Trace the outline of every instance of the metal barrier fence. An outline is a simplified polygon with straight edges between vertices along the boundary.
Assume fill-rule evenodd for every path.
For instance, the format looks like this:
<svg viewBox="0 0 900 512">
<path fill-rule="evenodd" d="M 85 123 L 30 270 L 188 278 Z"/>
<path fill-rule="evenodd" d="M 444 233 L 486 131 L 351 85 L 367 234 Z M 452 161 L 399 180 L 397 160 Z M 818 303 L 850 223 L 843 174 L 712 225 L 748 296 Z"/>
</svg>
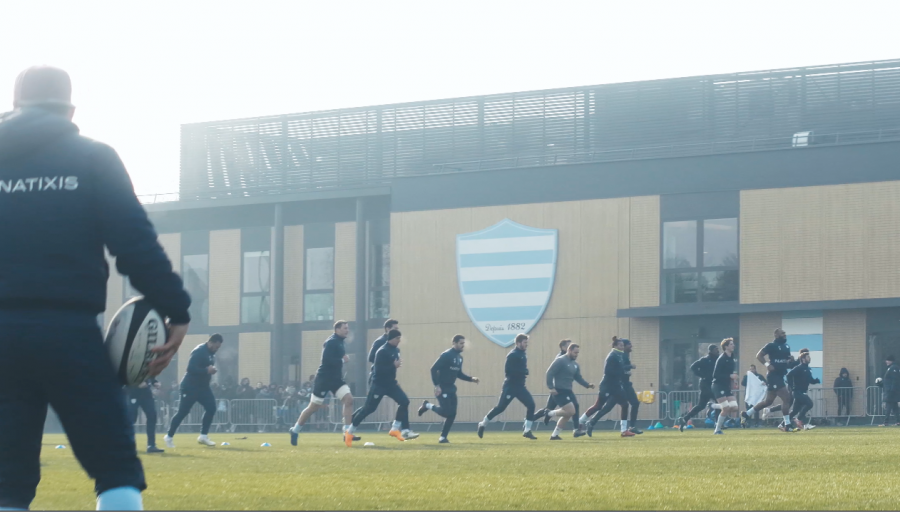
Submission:
<svg viewBox="0 0 900 512">
<path fill-rule="evenodd" d="M 874 424 L 876 417 L 880 417 L 885 415 L 884 411 L 883 396 L 883 389 L 878 386 L 871 386 L 866 389 L 866 415 L 871 416 L 871 424 Z"/>
<path fill-rule="evenodd" d="M 272 399 L 236 399 L 230 401 L 229 418 L 230 422 L 233 427 L 240 426 L 245 426 L 256 427 L 262 431 L 268 426 L 272 426 L 276 424 L 277 411 L 278 405 L 276 400 Z"/>
<path fill-rule="evenodd" d="M 217 411 L 214 417 L 211 425 L 214 431 L 219 431 L 224 426 L 230 423 L 230 402 L 235 402 L 235 400 L 230 401 L 222 399 L 216 399 Z M 202 425 L 202 421 L 205 411 L 201 405 L 197 402 L 192 408 L 188 415 L 180 425 L 186 426 L 197 427 Z M 169 418 L 174 417 L 180 405 L 180 400 L 176 400 L 168 413 Z"/>
<path fill-rule="evenodd" d="M 170 421 L 169 408 L 165 402 L 160 400 L 154 400 L 154 404 L 157 414 L 157 418 L 156 425 L 157 429 L 163 428 L 168 425 Z M 135 404 L 129 402 L 129 407 L 137 407 L 137 417 L 134 425 L 139 432 L 141 428 L 146 428 L 147 422 L 147 418 L 143 410 Z"/>
</svg>

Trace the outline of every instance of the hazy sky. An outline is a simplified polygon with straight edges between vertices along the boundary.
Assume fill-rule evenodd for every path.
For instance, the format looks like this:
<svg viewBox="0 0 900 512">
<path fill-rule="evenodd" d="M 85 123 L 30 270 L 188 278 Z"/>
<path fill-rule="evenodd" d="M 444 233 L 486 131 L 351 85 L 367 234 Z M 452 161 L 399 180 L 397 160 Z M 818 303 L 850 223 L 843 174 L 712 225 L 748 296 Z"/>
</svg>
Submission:
<svg viewBox="0 0 900 512">
<path fill-rule="evenodd" d="M 892 1 L 641 1 L 471 1 L 433 2 L 245 1 L 28 1 L 4 3 L 4 22 L 0 34 L 0 111 L 11 105 L 13 82 L 19 70 L 37 63 L 63 67 L 73 76 L 77 123 L 84 134 L 115 146 L 126 163 L 139 194 L 178 191 L 180 125 L 184 123 L 515 91 L 774 68 L 900 58 L 900 37 L 897 26 L 900 3 Z"/>
</svg>

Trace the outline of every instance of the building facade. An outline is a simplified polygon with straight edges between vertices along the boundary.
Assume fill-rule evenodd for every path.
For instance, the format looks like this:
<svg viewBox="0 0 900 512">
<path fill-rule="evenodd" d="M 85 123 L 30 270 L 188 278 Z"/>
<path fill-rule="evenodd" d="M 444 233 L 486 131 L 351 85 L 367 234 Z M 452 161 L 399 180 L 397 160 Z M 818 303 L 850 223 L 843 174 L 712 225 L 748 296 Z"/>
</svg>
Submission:
<svg viewBox="0 0 900 512">
<path fill-rule="evenodd" d="M 580 343 L 583 374 L 598 383 L 612 335 L 632 339 L 635 389 L 671 392 L 697 388 L 688 366 L 724 337 L 735 337 L 742 374 L 777 327 L 786 329 L 793 351 L 810 348 L 813 370 L 828 388 L 844 367 L 859 390 L 853 394 L 852 415 L 865 414 L 865 389 L 884 369 L 883 357 L 900 351 L 900 266 L 900 62 L 892 61 L 546 91 L 184 126 L 181 200 L 146 205 L 163 244 L 194 298 L 192 330 L 169 376 L 183 372 L 189 351 L 214 331 L 225 335 L 218 378 L 268 383 L 306 380 L 318 366 L 322 343 L 338 318 L 352 322 L 348 377 L 357 396 L 365 392 L 365 353 L 387 317 L 399 319 L 404 336 L 401 382 L 410 397 L 431 395 L 430 366 L 456 333 L 466 335 L 465 370 L 482 379 L 481 385 L 461 385 L 460 394 L 494 395 L 501 385 L 510 332 L 530 329 L 530 390 L 546 393 L 543 375 L 563 337 Z M 120 275 L 109 280 L 108 312 L 135 293 Z M 821 414 L 835 415 L 836 401 L 824 401 Z M 645 407 L 642 417 L 657 418 L 658 410 Z"/>
</svg>

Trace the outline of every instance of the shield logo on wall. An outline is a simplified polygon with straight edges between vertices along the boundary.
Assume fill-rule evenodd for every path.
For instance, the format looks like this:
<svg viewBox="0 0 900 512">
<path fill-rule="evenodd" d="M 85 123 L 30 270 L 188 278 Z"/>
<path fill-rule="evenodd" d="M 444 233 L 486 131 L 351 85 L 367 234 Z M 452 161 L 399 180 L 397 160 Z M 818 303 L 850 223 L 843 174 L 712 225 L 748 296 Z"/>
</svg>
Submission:
<svg viewBox="0 0 900 512">
<path fill-rule="evenodd" d="M 481 231 L 458 235 L 456 247 L 458 279 L 463 303 L 471 320 L 486 337 L 504 348 L 512 345 L 517 334 L 530 332 L 542 316 L 549 302 L 554 283 L 558 248 L 558 231 L 554 229 L 537 229 L 505 219 L 497 224 Z"/>
</svg>

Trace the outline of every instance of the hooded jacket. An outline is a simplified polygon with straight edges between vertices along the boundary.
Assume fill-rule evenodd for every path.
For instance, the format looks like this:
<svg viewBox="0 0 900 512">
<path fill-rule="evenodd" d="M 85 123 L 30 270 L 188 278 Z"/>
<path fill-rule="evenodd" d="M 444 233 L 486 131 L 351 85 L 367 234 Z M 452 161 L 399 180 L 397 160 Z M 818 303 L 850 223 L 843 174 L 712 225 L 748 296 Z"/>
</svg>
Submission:
<svg viewBox="0 0 900 512">
<path fill-rule="evenodd" d="M 96 315 L 106 310 L 106 284 L 109 274 L 104 247 L 116 258 L 116 266 L 161 314 L 170 318 L 174 325 L 189 322 L 190 299 L 157 239 L 157 234 L 134 193 L 130 178 L 115 151 L 108 146 L 79 135 L 78 128 L 66 117 L 35 107 L 15 111 L 0 118 L 0 219 L 0 286 L 0 309 L 74 310 Z"/>
<path fill-rule="evenodd" d="M 841 368 L 840 372 L 839 377 L 835 379 L 834 384 L 834 390 L 836 394 L 842 397 L 848 397 L 852 396 L 852 390 L 853 384 L 849 376 L 849 371 L 845 368 Z M 849 377 L 842 377 L 846 373 Z M 846 389 L 839 389 L 844 388 Z"/>
</svg>

